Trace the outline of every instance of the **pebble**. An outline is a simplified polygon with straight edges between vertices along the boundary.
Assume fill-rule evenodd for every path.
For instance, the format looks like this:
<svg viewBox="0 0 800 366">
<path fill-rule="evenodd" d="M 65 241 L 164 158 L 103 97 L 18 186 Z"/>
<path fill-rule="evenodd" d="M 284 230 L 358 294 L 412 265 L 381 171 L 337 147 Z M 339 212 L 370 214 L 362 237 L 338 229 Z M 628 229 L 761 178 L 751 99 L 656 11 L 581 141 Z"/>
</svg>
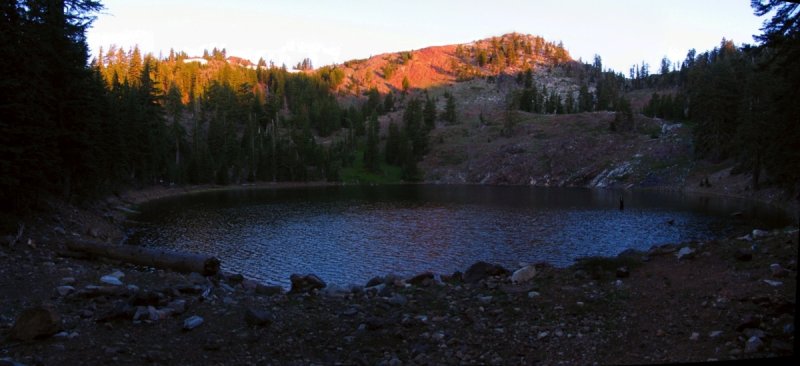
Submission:
<svg viewBox="0 0 800 366">
<path fill-rule="evenodd" d="M 709 334 L 709 338 L 717 338 L 721 336 L 723 332 L 718 330 L 714 331 L 711 331 Z"/>
<path fill-rule="evenodd" d="M 532 279 L 536 274 L 536 269 L 534 265 L 527 265 L 513 272 L 511 279 L 513 283 L 517 284 L 526 282 Z"/>
<path fill-rule="evenodd" d="M 749 328 L 744 330 L 744 335 L 748 338 L 756 337 L 757 338 L 761 338 L 765 337 L 765 333 L 763 330 L 755 328 Z"/>
<path fill-rule="evenodd" d="M 183 330 L 191 330 L 197 327 L 203 323 L 204 319 L 200 316 L 194 315 L 184 320 L 183 325 Z"/>
<path fill-rule="evenodd" d="M 266 326 L 270 325 L 273 321 L 272 316 L 269 312 L 247 307 L 245 314 L 245 320 L 248 325 L 255 326 Z"/>
<path fill-rule="evenodd" d="M 321 292 L 324 296 L 338 298 L 345 298 L 352 293 L 351 292 L 350 289 L 337 285 L 330 285 L 321 290 Z"/>
<path fill-rule="evenodd" d="M 543 331 L 539 333 L 538 332 L 537 339 L 541 339 L 546 338 L 549 334 L 549 332 L 545 331 Z"/>
<path fill-rule="evenodd" d="M 770 265 L 770 269 L 773 277 L 781 278 L 784 277 L 788 276 L 789 272 L 789 271 L 784 268 L 779 264 L 775 263 Z"/>
<path fill-rule="evenodd" d="M 679 260 L 686 259 L 690 259 L 694 257 L 695 250 L 689 247 L 683 247 L 675 254 L 676 256 Z"/>
<path fill-rule="evenodd" d="M 527 293 L 527 296 L 530 298 L 534 298 L 540 296 L 540 293 L 536 291 L 531 291 Z"/>
<path fill-rule="evenodd" d="M 177 299 L 168 303 L 167 306 L 174 314 L 180 314 L 184 313 L 187 309 L 187 304 L 186 300 L 182 299 Z"/>
<path fill-rule="evenodd" d="M 357 314 L 358 313 L 358 309 L 354 307 L 350 307 L 342 312 L 342 315 L 347 316 L 353 316 Z"/>
<path fill-rule="evenodd" d="M 697 341 L 699 338 L 700 334 L 696 332 L 693 332 L 690 337 L 689 339 L 693 341 Z"/>
<path fill-rule="evenodd" d="M 403 295 L 398 293 L 394 293 L 388 300 L 389 303 L 395 305 L 400 306 L 404 306 L 408 301 L 408 299 Z"/>
<path fill-rule="evenodd" d="M 758 337 L 753 336 L 748 339 L 746 343 L 744 352 L 747 353 L 753 353 L 759 351 L 763 346 L 763 341 Z"/>
<path fill-rule="evenodd" d="M 767 280 L 766 279 L 762 281 L 773 287 L 777 287 L 783 285 L 783 281 Z"/>
<path fill-rule="evenodd" d="M 746 315 L 742 320 L 735 330 L 739 331 L 743 331 L 745 329 L 750 328 L 754 328 L 758 327 L 761 323 L 761 321 L 759 318 L 752 315 Z"/>
<path fill-rule="evenodd" d="M 123 284 L 119 279 L 119 278 L 113 276 L 107 275 L 100 277 L 100 281 L 103 283 L 115 286 L 122 286 Z"/>
<path fill-rule="evenodd" d="M 57 287 L 57 291 L 60 297 L 61 296 L 66 296 L 74 292 L 75 292 L 75 288 L 73 286 L 66 285 Z"/>
</svg>

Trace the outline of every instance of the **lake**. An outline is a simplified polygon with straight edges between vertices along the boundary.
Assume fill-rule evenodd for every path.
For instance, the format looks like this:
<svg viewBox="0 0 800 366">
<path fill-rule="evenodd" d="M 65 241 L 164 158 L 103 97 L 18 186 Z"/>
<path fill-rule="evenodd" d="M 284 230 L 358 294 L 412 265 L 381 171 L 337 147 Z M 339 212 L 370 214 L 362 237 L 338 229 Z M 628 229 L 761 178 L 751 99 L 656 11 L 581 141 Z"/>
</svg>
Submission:
<svg viewBox="0 0 800 366">
<path fill-rule="evenodd" d="M 574 188 L 542 188 L 511 186 L 409 185 L 356 186 L 338 186 L 271 189 L 267 188 L 237 189 L 190 194 L 155 201 L 141 205 L 141 214 L 131 217 L 126 243 L 216 255 L 221 260 L 223 270 L 243 274 L 260 282 L 288 287 L 290 273 L 314 273 L 330 284 L 363 284 L 374 276 L 392 273 L 406 277 L 429 270 L 439 274 L 463 271 L 477 260 L 498 263 L 514 271 L 522 263 L 548 262 L 556 266 L 567 266 L 582 256 L 613 256 L 629 248 L 647 250 L 653 245 L 710 239 L 744 233 L 755 228 L 768 229 L 786 226 L 791 222 L 782 212 L 742 200 L 693 196 L 667 192 L 602 190 Z M 624 199 L 624 210 L 619 209 L 619 199 Z"/>
</svg>

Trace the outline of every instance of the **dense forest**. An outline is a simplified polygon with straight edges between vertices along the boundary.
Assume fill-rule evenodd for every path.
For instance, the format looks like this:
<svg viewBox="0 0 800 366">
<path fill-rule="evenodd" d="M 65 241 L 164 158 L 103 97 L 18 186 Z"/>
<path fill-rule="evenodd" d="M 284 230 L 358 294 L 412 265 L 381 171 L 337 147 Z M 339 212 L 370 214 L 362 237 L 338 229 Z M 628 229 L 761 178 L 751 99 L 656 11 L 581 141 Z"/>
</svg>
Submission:
<svg viewBox="0 0 800 366">
<path fill-rule="evenodd" d="M 0 112 L 0 205 L 11 210 L 31 209 L 43 198 L 84 199 L 126 187 L 158 184 L 235 183 L 254 181 L 338 181 L 346 168 L 380 175 L 396 171 L 399 178 L 410 182 L 421 177 L 416 166 L 428 149 L 428 134 L 438 123 L 458 123 L 455 97 L 446 92 L 446 108 L 438 111 L 436 101 L 424 92 L 409 93 L 408 89 L 383 95 L 373 88 L 346 103 L 336 95 L 345 81 L 344 72 L 334 64 L 313 70 L 309 58 L 296 66 L 297 73 L 261 60 L 256 64 L 226 54 L 226 50 L 213 49 L 196 58 L 173 50 L 165 58 L 112 46 L 90 61 L 84 34 L 102 5 L 93 0 L 21 0 L 3 3 L 0 23 Z M 457 69 L 463 79 L 473 77 L 477 68 L 501 68 L 519 54 L 541 54 L 581 86 L 576 93 L 560 94 L 535 83 L 531 68 L 516 75 L 519 87 L 508 99 L 508 109 L 539 113 L 575 113 L 606 110 L 618 112 L 612 130 L 630 129 L 634 111 L 624 93 L 638 89 L 654 89 L 651 100 L 641 112 L 649 116 L 687 122 L 694 126 L 697 156 L 717 161 L 736 158 L 741 171 L 752 172 L 754 185 L 773 184 L 796 190 L 800 160 L 800 105 L 796 104 L 799 81 L 798 4 L 753 1 L 756 15 L 775 14 L 758 39 L 762 45 L 737 47 L 725 39 L 717 49 L 698 54 L 693 49 L 677 68 L 665 59 L 658 74 L 650 74 L 646 63 L 631 69 L 629 77 L 604 68 L 598 55 L 591 64 L 572 62 L 561 44 L 498 39 L 486 47 L 458 47 L 456 56 L 472 63 L 475 69 Z M 378 116 L 403 108 L 402 124 L 390 123 L 384 144 L 380 144 Z"/>
</svg>

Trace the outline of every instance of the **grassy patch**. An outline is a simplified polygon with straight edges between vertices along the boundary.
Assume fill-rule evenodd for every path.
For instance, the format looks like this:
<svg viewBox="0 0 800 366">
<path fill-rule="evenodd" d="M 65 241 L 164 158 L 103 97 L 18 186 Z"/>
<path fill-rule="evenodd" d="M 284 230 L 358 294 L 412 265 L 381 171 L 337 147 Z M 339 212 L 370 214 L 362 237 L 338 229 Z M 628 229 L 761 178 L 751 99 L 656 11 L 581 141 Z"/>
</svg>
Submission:
<svg viewBox="0 0 800 366">
<path fill-rule="evenodd" d="M 364 168 L 363 151 L 357 151 L 355 154 L 355 159 L 352 166 L 340 170 L 340 177 L 343 182 L 348 183 L 373 184 L 382 184 L 397 183 L 401 182 L 401 167 L 381 163 L 378 172 L 369 172 Z"/>
<path fill-rule="evenodd" d="M 467 160 L 467 156 L 465 152 L 454 149 L 443 151 L 439 153 L 439 157 L 442 165 L 457 165 Z"/>
</svg>

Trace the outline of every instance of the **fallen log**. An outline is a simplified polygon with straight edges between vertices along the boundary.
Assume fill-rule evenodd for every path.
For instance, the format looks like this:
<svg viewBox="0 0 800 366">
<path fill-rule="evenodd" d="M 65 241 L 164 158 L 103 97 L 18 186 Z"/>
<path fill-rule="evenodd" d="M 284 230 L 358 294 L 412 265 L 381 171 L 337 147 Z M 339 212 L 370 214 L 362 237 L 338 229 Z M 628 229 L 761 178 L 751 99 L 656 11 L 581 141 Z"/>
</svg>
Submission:
<svg viewBox="0 0 800 366">
<path fill-rule="evenodd" d="M 166 269 L 187 273 L 192 272 L 197 272 L 207 276 L 218 274 L 220 267 L 220 260 L 213 256 L 191 253 L 184 253 L 152 248 L 146 248 L 129 245 L 111 245 L 99 242 L 80 240 L 71 240 L 66 243 L 66 247 L 70 250 L 115 259 L 134 264 Z"/>
</svg>

